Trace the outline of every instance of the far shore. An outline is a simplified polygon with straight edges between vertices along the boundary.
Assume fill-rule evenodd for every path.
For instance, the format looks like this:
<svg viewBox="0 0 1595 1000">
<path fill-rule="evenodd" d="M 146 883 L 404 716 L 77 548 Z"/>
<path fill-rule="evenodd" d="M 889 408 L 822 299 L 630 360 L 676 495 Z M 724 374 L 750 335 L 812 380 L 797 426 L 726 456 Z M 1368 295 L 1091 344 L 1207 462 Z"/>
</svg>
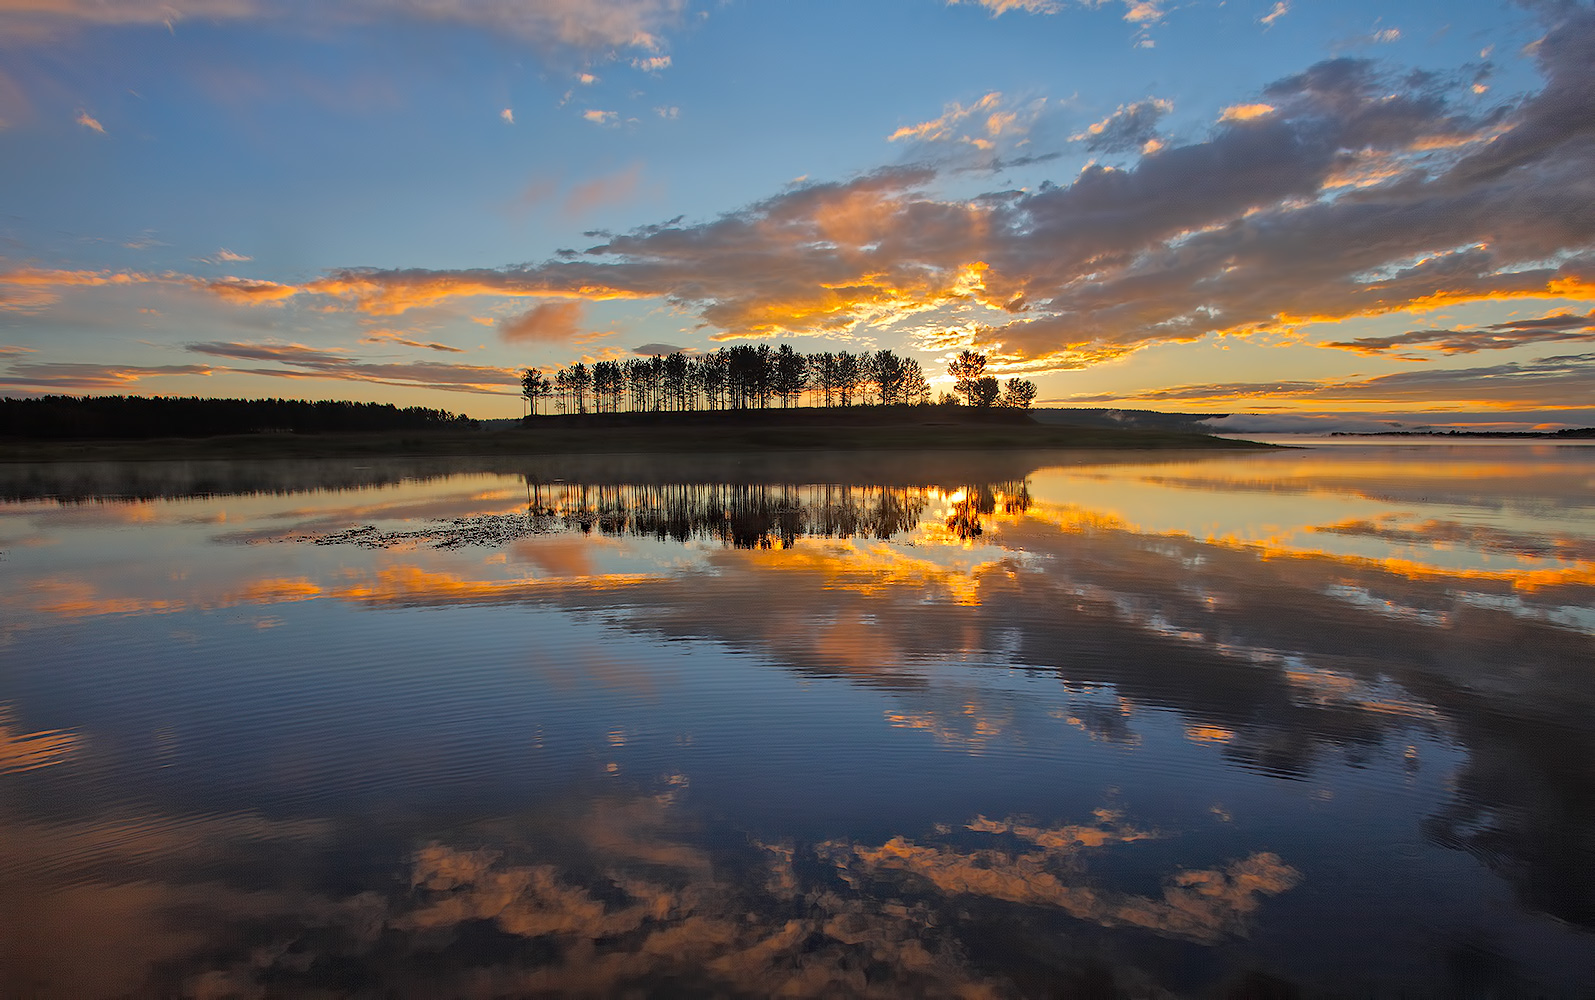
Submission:
<svg viewBox="0 0 1595 1000">
<path fill-rule="evenodd" d="M 1268 448 L 1274 446 L 1186 432 L 1037 423 L 1024 411 L 966 411 L 937 407 L 918 412 L 779 410 L 650 414 L 647 420 L 630 415 L 538 416 L 509 429 L 450 429 L 348 433 L 273 433 L 120 440 L 0 440 L 0 462 L 21 462 L 204 459 L 438 457 L 651 453 L 672 454 L 784 451 L 1051 449 L 1111 450 Z"/>
</svg>

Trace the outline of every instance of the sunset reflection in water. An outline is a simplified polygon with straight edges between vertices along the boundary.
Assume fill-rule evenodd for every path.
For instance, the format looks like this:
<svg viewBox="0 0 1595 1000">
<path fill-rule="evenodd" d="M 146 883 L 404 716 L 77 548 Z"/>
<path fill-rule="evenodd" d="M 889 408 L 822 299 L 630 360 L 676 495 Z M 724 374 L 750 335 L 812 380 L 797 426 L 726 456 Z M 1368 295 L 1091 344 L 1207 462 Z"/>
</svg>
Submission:
<svg viewBox="0 0 1595 1000">
<path fill-rule="evenodd" d="M 8 953 L 0 993 L 59 996 L 418 991 L 480 996 L 655 989 L 819 995 L 1023 995 L 1107 986 L 1133 996 L 1271 985 L 1371 992 L 1572 991 L 1595 970 L 1595 809 L 1586 802 L 1594 760 L 1595 448 L 1512 449 L 1351 448 L 1196 457 L 805 456 L 799 463 L 544 459 L 512 465 L 14 467 L 0 472 L 5 688 L 0 694 L 0 891 Z"/>
</svg>

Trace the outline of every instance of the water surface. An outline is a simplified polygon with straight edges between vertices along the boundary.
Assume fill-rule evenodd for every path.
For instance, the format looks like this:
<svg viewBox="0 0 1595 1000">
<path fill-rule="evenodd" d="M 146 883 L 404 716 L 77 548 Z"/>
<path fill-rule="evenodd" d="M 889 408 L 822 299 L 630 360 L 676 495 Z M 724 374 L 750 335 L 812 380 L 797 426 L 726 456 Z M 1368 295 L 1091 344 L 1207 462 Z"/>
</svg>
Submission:
<svg viewBox="0 0 1595 1000">
<path fill-rule="evenodd" d="M 666 994 L 1211 996 L 1271 989 L 1314 995 L 1580 995 L 1595 974 L 1595 448 L 1374 445 L 1264 453 L 1155 456 L 939 455 L 556 459 L 498 462 L 96 464 L 0 467 L 0 994 L 21 996 Z"/>
</svg>

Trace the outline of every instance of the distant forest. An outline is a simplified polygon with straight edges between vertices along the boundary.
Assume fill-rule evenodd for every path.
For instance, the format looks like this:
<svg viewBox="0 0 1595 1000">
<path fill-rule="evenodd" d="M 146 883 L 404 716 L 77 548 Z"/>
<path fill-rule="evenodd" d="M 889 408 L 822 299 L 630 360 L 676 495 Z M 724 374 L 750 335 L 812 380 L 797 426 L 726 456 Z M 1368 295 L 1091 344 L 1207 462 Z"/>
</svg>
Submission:
<svg viewBox="0 0 1595 1000">
<path fill-rule="evenodd" d="M 567 366 L 546 375 L 538 368 L 527 368 L 521 376 L 522 393 L 534 416 L 546 411 L 564 414 L 764 409 L 769 407 L 928 404 L 932 402 L 930 386 L 918 361 L 884 350 L 854 354 L 845 351 L 804 354 L 783 343 L 777 347 L 740 345 L 703 355 L 674 354 Z M 1010 377 L 1005 384 L 986 374 L 987 357 L 966 349 L 948 365 L 957 395 L 942 393 L 939 403 L 1028 408 L 1036 397 L 1036 386 L 1028 380 Z"/>
<path fill-rule="evenodd" d="M 20 399 L 0 398 L 0 437 L 36 439 L 129 439 L 279 432 L 292 433 L 401 431 L 475 427 L 475 421 L 446 411 L 419 407 L 399 408 L 391 404 L 273 399 L 246 400 L 185 397 L 96 396 L 80 397 L 60 395 Z"/>
</svg>

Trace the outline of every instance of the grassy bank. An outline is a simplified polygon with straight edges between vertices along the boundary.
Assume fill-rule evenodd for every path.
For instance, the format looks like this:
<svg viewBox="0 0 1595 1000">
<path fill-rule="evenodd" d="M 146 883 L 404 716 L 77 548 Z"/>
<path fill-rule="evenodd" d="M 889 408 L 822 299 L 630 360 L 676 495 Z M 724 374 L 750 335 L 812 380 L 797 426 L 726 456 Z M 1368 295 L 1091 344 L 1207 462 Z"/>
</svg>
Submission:
<svg viewBox="0 0 1595 1000">
<path fill-rule="evenodd" d="M 276 433 L 127 440 L 42 441 L 12 440 L 0 442 L 0 462 L 127 460 L 555 455 L 643 453 L 707 453 L 815 450 L 990 449 L 1223 449 L 1261 446 L 1190 433 L 1037 423 L 1022 411 L 959 411 L 953 408 L 807 409 L 634 415 L 539 416 L 511 429 L 302 434 Z"/>
</svg>

